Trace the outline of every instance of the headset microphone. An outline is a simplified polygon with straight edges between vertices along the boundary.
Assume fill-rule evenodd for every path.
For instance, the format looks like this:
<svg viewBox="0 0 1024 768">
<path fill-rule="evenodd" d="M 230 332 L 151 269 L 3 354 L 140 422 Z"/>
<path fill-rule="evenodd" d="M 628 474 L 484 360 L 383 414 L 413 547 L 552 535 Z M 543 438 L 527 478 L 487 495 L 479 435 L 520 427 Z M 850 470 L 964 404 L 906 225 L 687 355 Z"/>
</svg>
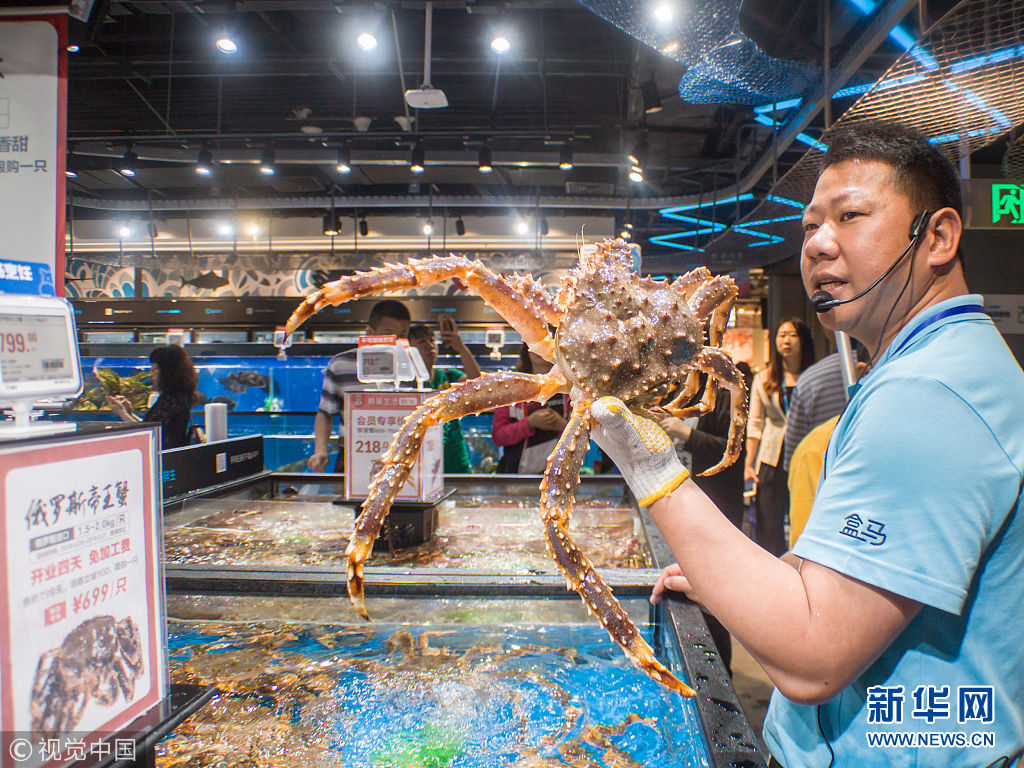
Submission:
<svg viewBox="0 0 1024 768">
<path fill-rule="evenodd" d="M 932 215 L 932 211 L 924 211 L 915 218 L 910 233 L 911 242 L 904 251 L 883 274 L 864 290 L 853 297 L 843 300 L 834 299 L 829 293 L 823 290 L 816 291 L 809 299 L 811 305 L 815 312 L 821 314 L 841 305 L 858 300 L 878 286 L 899 264 L 915 246 L 921 233 Z"/>
</svg>

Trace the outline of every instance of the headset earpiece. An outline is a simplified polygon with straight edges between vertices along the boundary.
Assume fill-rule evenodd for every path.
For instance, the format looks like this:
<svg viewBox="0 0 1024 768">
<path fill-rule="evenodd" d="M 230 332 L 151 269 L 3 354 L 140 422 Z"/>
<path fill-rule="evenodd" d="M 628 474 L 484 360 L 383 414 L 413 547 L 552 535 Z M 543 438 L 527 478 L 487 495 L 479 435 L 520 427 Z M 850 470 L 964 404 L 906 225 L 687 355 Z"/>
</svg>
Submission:
<svg viewBox="0 0 1024 768">
<path fill-rule="evenodd" d="M 911 240 L 916 240 L 926 226 L 933 212 L 925 210 L 918 214 L 913 221 L 909 235 Z"/>
</svg>

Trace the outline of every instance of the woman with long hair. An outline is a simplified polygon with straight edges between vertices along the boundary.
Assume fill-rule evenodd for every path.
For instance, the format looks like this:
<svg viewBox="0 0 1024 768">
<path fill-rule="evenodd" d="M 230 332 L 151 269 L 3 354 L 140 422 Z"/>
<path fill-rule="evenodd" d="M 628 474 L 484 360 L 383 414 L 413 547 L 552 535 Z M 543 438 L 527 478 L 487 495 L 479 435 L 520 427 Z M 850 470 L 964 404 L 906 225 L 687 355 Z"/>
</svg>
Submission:
<svg viewBox="0 0 1024 768">
<path fill-rule="evenodd" d="M 755 541 L 777 557 L 787 550 L 784 526 L 789 506 L 787 479 L 781 460 L 789 399 L 800 373 L 816 361 L 811 331 L 805 322 L 795 317 L 781 321 L 775 332 L 768 366 L 755 376 L 751 389 L 744 469 L 744 481 L 755 485 Z"/>
<path fill-rule="evenodd" d="M 496 446 L 504 448 L 496 471 L 502 474 L 538 474 L 543 472 L 546 465 L 547 458 L 568 422 L 564 410 L 564 401 L 557 395 L 545 407 L 536 402 L 521 403 L 510 407 L 500 407 L 494 411 L 492 430 L 492 440 Z M 552 364 L 533 352 L 532 353 L 524 342 L 521 346 L 517 370 L 524 373 L 543 374 L 550 372 Z"/>
<path fill-rule="evenodd" d="M 197 400 L 198 375 L 188 354 L 182 347 L 175 345 L 165 345 L 154 348 L 150 355 L 153 389 L 160 396 L 142 417 L 133 412 L 127 399 L 122 396 L 107 396 L 107 402 L 113 412 L 126 422 L 159 422 L 161 426 L 161 446 L 162 450 L 190 445 L 192 435 L 191 409 Z"/>
</svg>

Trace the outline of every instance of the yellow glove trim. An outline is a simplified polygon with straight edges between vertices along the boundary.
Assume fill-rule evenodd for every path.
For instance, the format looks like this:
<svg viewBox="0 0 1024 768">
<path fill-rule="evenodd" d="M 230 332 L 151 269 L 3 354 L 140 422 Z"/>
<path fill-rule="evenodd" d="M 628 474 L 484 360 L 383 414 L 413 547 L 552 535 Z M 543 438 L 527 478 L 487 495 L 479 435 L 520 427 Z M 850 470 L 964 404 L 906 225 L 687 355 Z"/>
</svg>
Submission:
<svg viewBox="0 0 1024 768">
<path fill-rule="evenodd" d="M 653 454 L 660 453 L 673 448 L 671 440 L 661 427 L 649 420 L 638 416 L 628 409 L 620 399 L 609 396 L 604 396 L 598 401 L 610 411 L 618 415 L 631 425 L 649 452 Z"/>
<path fill-rule="evenodd" d="M 648 507 L 659 499 L 669 494 L 685 481 L 690 476 L 690 472 L 684 468 L 681 473 L 657 490 L 637 502 L 640 507 Z"/>
</svg>

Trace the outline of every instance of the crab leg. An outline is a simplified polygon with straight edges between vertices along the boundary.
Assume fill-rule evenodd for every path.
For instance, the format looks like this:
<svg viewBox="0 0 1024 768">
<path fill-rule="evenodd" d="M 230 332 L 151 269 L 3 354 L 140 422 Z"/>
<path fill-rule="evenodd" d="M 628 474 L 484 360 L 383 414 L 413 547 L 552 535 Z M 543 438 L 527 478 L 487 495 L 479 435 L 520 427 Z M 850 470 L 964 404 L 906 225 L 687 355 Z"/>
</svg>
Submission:
<svg viewBox="0 0 1024 768">
<path fill-rule="evenodd" d="M 694 269 L 679 277 L 671 283 L 671 287 L 682 295 L 685 300 L 689 303 L 691 298 L 696 290 L 702 285 L 712 279 L 711 271 L 706 267 L 701 266 Z"/>
<path fill-rule="evenodd" d="M 677 678 L 656 659 L 651 649 L 587 557 L 572 540 L 567 530 L 580 470 L 589 445 L 592 400 L 585 400 L 575 404 L 575 409 L 549 460 L 541 485 L 541 511 L 547 542 L 552 556 L 565 576 L 569 588 L 574 590 L 635 665 L 652 679 L 687 697 L 695 695 L 692 689 Z"/>
<path fill-rule="evenodd" d="M 554 362 L 554 343 L 542 314 L 522 288 L 511 285 L 504 277 L 488 269 L 480 262 L 453 255 L 412 261 L 405 265 L 391 265 L 349 275 L 327 284 L 309 296 L 294 310 L 284 327 L 290 335 L 308 318 L 328 305 L 337 305 L 353 299 L 385 292 L 426 286 L 454 278 L 464 283 L 505 319 L 519 333 L 530 349 L 549 361 Z"/>
<path fill-rule="evenodd" d="M 545 402 L 556 393 L 569 391 L 569 384 L 558 371 L 545 375 L 538 375 L 510 372 L 486 373 L 479 377 L 456 384 L 428 399 L 406 418 L 387 452 L 382 457 L 382 466 L 371 482 L 369 496 L 355 525 L 355 529 L 346 551 L 349 560 L 347 588 L 352 602 L 359 614 L 368 620 L 363 593 L 363 565 L 370 553 L 392 503 L 408 477 L 428 427 L 461 417 L 525 401 Z"/>
<path fill-rule="evenodd" d="M 722 459 L 716 465 L 701 473 L 701 475 L 715 474 L 735 462 L 739 456 L 743 445 L 743 437 L 747 419 L 748 405 L 743 377 L 729 356 L 723 350 L 712 347 L 704 347 L 693 362 L 695 367 L 708 375 L 708 387 L 715 381 L 731 392 L 730 422 L 726 449 Z M 676 416 L 683 416 L 685 410 L 673 410 L 665 405 L 665 410 Z"/>
</svg>

